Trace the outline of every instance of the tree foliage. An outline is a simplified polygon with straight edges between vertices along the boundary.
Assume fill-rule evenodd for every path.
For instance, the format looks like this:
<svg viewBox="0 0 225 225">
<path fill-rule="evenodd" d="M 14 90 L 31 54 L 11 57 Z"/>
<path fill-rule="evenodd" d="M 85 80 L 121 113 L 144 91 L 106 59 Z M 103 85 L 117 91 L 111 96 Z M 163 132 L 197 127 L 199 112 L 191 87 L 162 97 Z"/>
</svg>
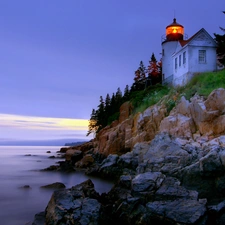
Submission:
<svg viewBox="0 0 225 225">
<path fill-rule="evenodd" d="M 154 85 L 158 83 L 161 83 L 162 81 L 162 64 L 160 59 L 160 63 L 159 61 L 158 63 L 155 57 L 154 53 L 152 53 L 151 59 L 150 59 L 147 71 L 149 80 L 150 80 L 152 85 Z"/>
<path fill-rule="evenodd" d="M 104 100 L 102 96 L 100 96 L 100 102 L 97 109 L 92 111 L 91 117 L 89 121 L 87 136 L 93 133 L 98 133 L 100 130 L 119 118 L 119 110 L 121 105 L 125 102 L 130 100 L 134 97 L 136 99 L 139 94 L 149 86 L 151 86 L 161 82 L 161 61 L 157 62 L 157 61 L 153 52 L 147 71 L 144 65 L 143 61 L 140 61 L 138 69 L 134 72 L 134 76 L 133 83 L 130 89 L 127 84 L 124 90 L 124 96 L 122 93 L 121 89 L 117 87 L 117 91 L 111 95 L 107 94 Z M 148 75 L 146 78 L 146 73 Z"/>
<path fill-rule="evenodd" d="M 217 53 L 218 59 L 221 64 L 225 65 L 225 28 L 220 27 L 220 28 L 224 33 L 223 35 L 217 34 L 214 33 L 216 44 L 217 42 Z M 222 12 L 225 14 L 225 11 Z"/>
</svg>

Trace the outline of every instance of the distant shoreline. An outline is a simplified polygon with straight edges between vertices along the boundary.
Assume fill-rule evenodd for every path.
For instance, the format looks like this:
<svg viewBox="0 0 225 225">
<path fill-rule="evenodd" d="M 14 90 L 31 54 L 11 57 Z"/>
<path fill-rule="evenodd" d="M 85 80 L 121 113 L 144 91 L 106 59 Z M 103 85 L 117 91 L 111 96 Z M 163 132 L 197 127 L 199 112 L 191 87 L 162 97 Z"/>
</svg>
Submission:
<svg viewBox="0 0 225 225">
<path fill-rule="evenodd" d="M 0 141 L 0 146 L 68 146 L 68 144 L 84 143 L 90 140 L 78 139 L 80 140 L 68 139 L 60 139 L 56 140 L 29 140 L 11 141 Z"/>
</svg>

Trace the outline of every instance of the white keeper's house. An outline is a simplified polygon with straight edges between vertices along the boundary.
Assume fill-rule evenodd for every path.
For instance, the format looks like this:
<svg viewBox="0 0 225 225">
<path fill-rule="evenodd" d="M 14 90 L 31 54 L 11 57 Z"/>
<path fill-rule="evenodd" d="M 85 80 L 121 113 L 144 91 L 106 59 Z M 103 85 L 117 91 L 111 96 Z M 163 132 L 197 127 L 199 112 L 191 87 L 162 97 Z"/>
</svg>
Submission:
<svg viewBox="0 0 225 225">
<path fill-rule="evenodd" d="M 162 79 L 164 84 L 166 83 L 171 84 L 174 86 L 183 86 L 197 73 L 213 71 L 217 71 L 217 64 L 216 43 L 212 37 L 208 33 L 204 28 L 200 29 L 198 32 L 188 39 L 184 33 L 184 27 L 175 21 L 177 20 L 175 18 L 172 23 L 166 27 L 166 35 L 163 36 L 162 41 Z"/>
</svg>

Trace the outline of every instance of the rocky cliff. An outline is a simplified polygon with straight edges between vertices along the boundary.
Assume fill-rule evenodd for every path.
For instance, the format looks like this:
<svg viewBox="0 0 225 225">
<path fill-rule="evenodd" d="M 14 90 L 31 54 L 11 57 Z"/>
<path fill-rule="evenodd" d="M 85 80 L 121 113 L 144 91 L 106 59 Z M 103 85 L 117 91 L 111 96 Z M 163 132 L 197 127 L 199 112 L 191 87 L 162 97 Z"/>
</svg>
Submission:
<svg viewBox="0 0 225 225">
<path fill-rule="evenodd" d="M 133 224 L 169 224 L 173 225 L 184 224 L 206 225 L 215 224 L 221 225 L 225 223 L 225 93 L 225 89 L 217 89 L 210 94 L 207 99 L 196 95 L 189 101 L 183 96 L 173 110 L 169 113 L 163 98 L 160 103 L 148 108 L 142 113 L 132 115 L 132 106 L 127 102 L 122 105 L 120 111 L 120 118 L 109 126 L 100 131 L 95 139 L 79 147 L 65 149 L 66 161 L 72 168 L 86 168 L 87 173 L 115 179 L 115 186 L 109 193 L 100 195 L 95 192 L 93 185 L 90 181 L 71 188 L 54 193 L 46 209 L 46 224 Z"/>
<path fill-rule="evenodd" d="M 123 104 L 120 109 L 120 116 L 119 121 L 114 121 L 111 125 L 106 127 L 100 131 L 96 138 L 93 141 L 93 146 L 96 152 L 104 155 L 115 154 L 122 154 L 131 150 L 136 143 L 150 141 L 154 138 L 157 133 L 166 132 L 173 136 L 180 137 L 185 139 L 197 141 L 201 139 L 205 139 L 209 140 L 225 133 L 225 118 L 224 114 L 225 108 L 225 89 L 217 89 L 210 94 L 206 100 L 200 96 L 195 96 L 189 101 L 183 96 L 177 106 L 168 115 L 168 111 L 164 101 L 159 102 L 159 103 L 148 108 L 142 113 L 138 113 L 134 115 L 131 115 L 132 111 L 129 101 Z"/>
</svg>

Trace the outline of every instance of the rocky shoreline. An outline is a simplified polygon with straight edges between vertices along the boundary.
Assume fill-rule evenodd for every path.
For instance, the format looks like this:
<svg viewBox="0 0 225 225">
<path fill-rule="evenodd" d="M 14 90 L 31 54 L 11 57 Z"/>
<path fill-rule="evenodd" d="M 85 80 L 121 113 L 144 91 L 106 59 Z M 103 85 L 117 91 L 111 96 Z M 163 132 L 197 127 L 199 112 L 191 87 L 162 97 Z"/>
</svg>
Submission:
<svg viewBox="0 0 225 225">
<path fill-rule="evenodd" d="M 89 180 L 71 188 L 58 190 L 53 193 L 44 213 L 36 215 L 34 225 L 44 224 L 44 219 L 46 225 L 99 224 L 122 224 L 129 225 L 134 224 L 143 225 L 147 224 L 192 225 L 220 225 L 225 224 L 225 118 L 225 89 L 217 89 L 206 99 L 195 95 L 189 103 L 183 96 L 178 105 L 168 115 L 163 104 L 150 107 L 141 114 L 131 116 L 129 112 L 129 104 L 121 106 L 120 120 L 104 130 L 93 140 L 80 146 L 68 148 L 63 148 L 59 151 L 65 154 L 65 161 L 60 162 L 58 166 L 49 167 L 45 170 L 63 170 L 69 172 L 82 169 L 87 174 L 115 180 L 115 184 L 109 193 L 98 194 L 95 190 L 93 183 Z"/>
</svg>

